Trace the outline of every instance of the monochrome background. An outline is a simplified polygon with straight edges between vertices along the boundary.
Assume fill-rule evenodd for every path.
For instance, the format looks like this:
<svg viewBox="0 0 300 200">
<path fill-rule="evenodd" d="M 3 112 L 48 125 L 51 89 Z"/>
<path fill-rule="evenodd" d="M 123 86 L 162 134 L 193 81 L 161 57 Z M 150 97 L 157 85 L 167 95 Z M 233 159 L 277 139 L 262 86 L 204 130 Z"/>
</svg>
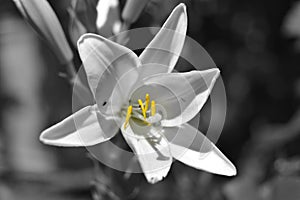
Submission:
<svg viewBox="0 0 300 200">
<path fill-rule="evenodd" d="M 0 200 L 26 199 L 115 199 L 181 199 L 232 200 L 300 200 L 300 157 L 299 153 L 300 135 L 300 112 L 299 108 L 300 90 L 300 1 L 284 0 L 273 1 L 269 0 L 181 0 L 151 0 L 137 21 L 131 27 L 161 26 L 174 7 L 181 2 L 187 5 L 189 25 L 187 35 L 195 40 L 205 48 L 221 71 L 227 95 L 227 114 L 224 129 L 217 143 L 218 147 L 237 167 L 238 175 L 234 177 L 225 177 L 211 174 L 193 169 L 178 162 L 173 163 L 171 170 L 165 180 L 154 185 L 148 184 L 142 174 L 128 174 L 111 169 L 91 158 L 85 148 L 61 148 L 42 145 L 38 138 L 41 131 L 72 113 L 72 89 L 65 77 L 65 69 L 48 47 L 22 18 L 12 0 L 0 0 Z M 69 34 L 70 16 L 67 10 L 70 6 L 70 0 L 48 0 L 58 16 L 71 45 L 75 39 Z M 205 134 L 210 116 L 210 102 L 208 101 L 201 112 L 200 119 L 200 128 Z M 184 71 L 192 67 L 185 59 L 179 59 L 176 69 Z M 197 52 L 191 51 L 187 43 L 181 53 L 197 56 Z M 72 48 L 76 58 L 76 68 L 81 65 L 75 45 Z M 126 143 L 122 141 L 122 136 L 112 141 L 127 148 Z M 125 3 L 125 0 L 120 0 L 121 10 Z"/>
</svg>

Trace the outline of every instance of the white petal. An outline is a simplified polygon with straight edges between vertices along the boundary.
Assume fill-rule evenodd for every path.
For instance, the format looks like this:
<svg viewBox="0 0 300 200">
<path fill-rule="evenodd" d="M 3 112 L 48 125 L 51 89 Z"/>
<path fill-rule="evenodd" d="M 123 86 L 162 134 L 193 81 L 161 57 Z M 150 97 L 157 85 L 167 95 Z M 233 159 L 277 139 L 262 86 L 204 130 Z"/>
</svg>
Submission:
<svg viewBox="0 0 300 200">
<path fill-rule="evenodd" d="M 144 135 L 144 130 L 140 129 L 139 127 L 134 125 L 134 121 L 133 123 L 132 120 L 130 124 L 125 130 L 123 125 L 121 129 L 123 136 L 131 148 L 138 158 L 140 164 L 145 176 L 149 183 L 155 183 L 162 180 L 168 173 L 170 169 L 172 161 L 172 157 L 171 156 L 170 151 L 167 140 L 164 137 L 160 138 L 160 141 L 155 141 L 150 137 L 155 137 L 155 133 L 150 130 L 151 134 L 147 133 L 149 135 Z M 140 131 L 140 133 L 134 132 L 133 129 L 136 131 Z"/>
<path fill-rule="evenodd" d="M 134 103 L 140 98 L 144 97 L 147 92 L 149 94 L 151 99 L 156 101 L 158 105 L 162 105 L 160 110 L 163 114 L 163 119 L 161 122 L 163 126 L 176 126 L 187 122 L 191 120 L 201 109 L 206 101 L 215 82 L 219 74 L 219 70 L 216 68 L 202 71 L 193 71 L 185 73 L 178 73 L 160 74 L 154 75 L 144 79 L 144 85 L 133 92 L 131 99 Z"/>
<path fill-rule="evenodd" d="M 78 41 L 78 47 L 80 56 L 87 74 L 89 84 L 97 102 L 100 111 L 103 111 L 102 106 L 108 102 L 113 91 L 121 94 L 116 95 L 122 97 L 125 99 L 128 95 L 129 92 L 136 81 L 138 76 L 137 68 L 140 64 L 139 58 L 129 49 L 116 43 L 109 40 L 101 36 L 93 34 L 84 34 Z"/>
<path fill-rule="evenodd" d="M 95 110 L 95 106 L 87 106 L 78 111 L 57 124 L 47 129 L 40 134 L 40 139 L 43 143 L 51 145 L 60 146 L 68 146 L 72 147 L 79 146 L 91 146 L 108 140 L 114 136 L 117 133 L 118 127 L 113 119 L 107 119 Z"/>
<path fill-rule="evenodd" d="M 175 8 L 166 21 L 160 30 L 154 38 L 142 53 L 140 56 L 141 61 L 143 65 L 143 69 L 141 73 L 141 79 L 147 76 L 159 73 L 171 72 L 175 66 L 180 55 L 183 47 L 186 34 L 187 26 L 187 19 L 186 6 L 182 3 Z M 151 63 L 153 65 L 147 65 Z"/>
<path fill-rule="evenodd" d="M 199 169 L 207 171 L 213 173 L 222 175 L 231 176 L 236 175 L 236 168 L 214 144 L 204 135 L 198 130 L 186 123 L 178 127 L 164 128 L 164 134 L 169 141 L 171 152 L 173 157 L 189 166 Z"/>
</svg>

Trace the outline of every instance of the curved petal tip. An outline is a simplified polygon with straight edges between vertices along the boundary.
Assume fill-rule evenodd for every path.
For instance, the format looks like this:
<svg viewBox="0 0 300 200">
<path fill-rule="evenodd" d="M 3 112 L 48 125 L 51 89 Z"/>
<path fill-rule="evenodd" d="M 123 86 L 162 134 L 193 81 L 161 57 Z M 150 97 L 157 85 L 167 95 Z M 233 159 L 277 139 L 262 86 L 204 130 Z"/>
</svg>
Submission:
<svg viewBox="0 0 300 200">
<path fill-rule="evenodd" d="M 88 106 L 81 109 L 58 123 L 43 131 L 40 136 L 39 140 L 45 144 L 57 146 L 72 147 L 77 147 L 92 146 L 99 143 L 104 142 L 108 140 L 115 135 L 117 129 L 113 131 L 108 135 L 105 134 L 102 128 L 106 126 L 100 126 L 98 118 L 97 113 L 94 109 L 94 106 Z M 104 123 L 111 123 L 107 120 L 104 119 L 100 120 Z"/>
<path fill-rule="evenodd" d="M 229 168 L 225 171 L 228 172 L 223 174 L 223 175 L 230 176 L 236 176 L 237 174 L 237 170 L 233 163 L 232 164 L 229 160 L 228 167 Z"/>
<path fill-rule="evenodd" d="M 177 5 L 176 8 L 178 7 L 183 8 L 186 12 L 186 7 L 185 3 L 181 3 Z"/>
</svg>

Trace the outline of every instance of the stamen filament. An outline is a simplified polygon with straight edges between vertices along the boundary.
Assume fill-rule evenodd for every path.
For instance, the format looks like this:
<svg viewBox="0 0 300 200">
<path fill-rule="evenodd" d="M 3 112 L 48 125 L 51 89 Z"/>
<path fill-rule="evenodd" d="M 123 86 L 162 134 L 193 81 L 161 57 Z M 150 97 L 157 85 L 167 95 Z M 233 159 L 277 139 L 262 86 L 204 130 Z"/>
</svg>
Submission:
<svg viewBox="0 0 300 200">
<path fill-rule="evenodd" d="M 146 111 L 143 103 L 141 99 L 139 99 L 138 102 L 141 108 L 142 112 L 144 118 L 146 119 Z"/>
<path fill-rule="evenodd" d="M 147 93 L 145 96 L 145 111 L 147 112 L 149 108 L 150 98 L 149 94 Z"/>
<path fill-rule="evenodd" d="M 129 106 L 128 107 L 126 117 L 124 125 L 124 129 L 126 129 L 129 123 L 129 120 L 131 116 L 132 110 L 132 105 L 131 105 Z"/>
<path fill-rule="evenodd" d="M 152 100 L 151 103 L 151 116 L 154 116 L 156 113 L 156 105 L 154 100 Z"/>
</svg>

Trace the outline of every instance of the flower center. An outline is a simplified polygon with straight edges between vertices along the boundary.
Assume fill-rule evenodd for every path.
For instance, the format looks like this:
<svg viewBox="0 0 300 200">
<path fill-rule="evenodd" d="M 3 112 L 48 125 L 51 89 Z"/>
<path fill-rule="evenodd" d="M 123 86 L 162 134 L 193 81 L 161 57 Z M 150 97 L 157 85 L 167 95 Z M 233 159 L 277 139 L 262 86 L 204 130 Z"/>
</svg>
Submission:
<svg viewBox="0 0 300 200">
<path fill-rule="evenodd" d="M 124 125 L 124 129 L 126 129 L 129 123 L 129 120 L 132 118 L 140 122 L 145 125 L 150 126 L 150 125 L 158 123 L 162 118 L 162 116 L 158 113 L 156 111 L 156 103 L 153 99 L 150 104 L 150 96 L 151 95 L 147 94 L 145 96 L 145 101 L 143 101 L 140 99 L 139 98 L 137 104 L 133 104 L 128 106 L 127 110 L 126 117 Z"/>
</svg>

